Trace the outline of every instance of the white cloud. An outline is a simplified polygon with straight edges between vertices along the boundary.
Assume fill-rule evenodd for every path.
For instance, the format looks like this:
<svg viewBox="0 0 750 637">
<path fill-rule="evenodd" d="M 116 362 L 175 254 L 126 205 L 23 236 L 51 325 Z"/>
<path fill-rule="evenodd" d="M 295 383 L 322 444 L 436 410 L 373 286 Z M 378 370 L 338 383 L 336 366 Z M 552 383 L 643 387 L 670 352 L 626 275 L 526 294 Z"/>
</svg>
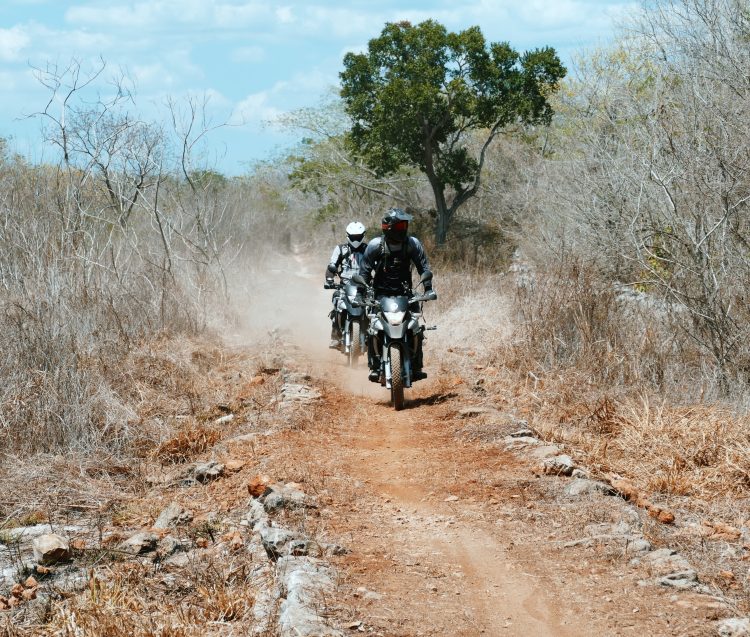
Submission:
<svg viewBox="0 0 750 637">
<path fill-rule="evenodd" d="M 22 51 L 27 47 L 31 40 L 27 32 L 21 26 L 15 26 L 9 29 L 0 29 L 0 60 L 5 61 L 13 61 L 19 59 Z"/>
<path fill-rule="evenodd" d="M 305 73 L 299 73 L 288 79 L 276 82 L 271 88 L 251 94 L 238 103 L 234 110 L 232 118 L 232 123 L 245 123 L 262 124 L 271 123 L 286 112 L 319 101 L 321 95 L 337 82 L 335 75 L 316 70 Z"/>
<path fill-rule="evenodd" d="M 142 3 L 133 5 L 101 7 L 91 6 L 78 6 L 70 8 L 65 14 L 65 18 L 68 23 L 80 25 L 104 27 L 111 27 L 115 25 L 122 29 L 142 28 L 152 26 L 159 17 L 159 10 L 162 4 L 158 3 L 149 4 Z"/>
<path fill-rule="evenodd" d="M 277 18 L 280 23 L 285 24 L 291 23 L 295 21 L 296 17 L 293 12 L 292 8 L 287 6 L 278 8 L 275 13 Z"/>
<path fill-rule="evenodd" d="M 0 83 L 5 91 L 15 90 L 17 83 L 16 79 L 16 75 L 12 73 L 4 71 L 0 71 Z"/>
<path fill-rule="evenodd" d="M 197 29 L 235 29 L 251 27 L 260 27 L 267 28 L 271 23 L 287 21 L 292 17 L 289 9 L 284 7 L 274 10 L 270 3 L 257 1 L 235 3 L 204 0 L 154 0 L 150 2 L 141 1 L 108 6 L 80 5 L 68 9 L 64 18 L 70 23 L 102 28 L 115 28 L 121 30 L 139 29 L 149 31 L 173 30 L 174 25 L 191 26 Z"/>
<path fill-rule="evenodd" d="M 264 23 L 266 24 L 271 21 L 273 14 L 269 4 L 251 3 L 245 3 L 240 5 L 222 4 L 217 5 L 213 10 L 210 18 L 215 26 L 226 28 L 239 28 L 245 26 L 253 26 L 257 27 Z"/>
<path fill-rule="evenodd" d="M 262 47 L 250 45 L 237 48 L 232 51 L 230 55 L 232 61 L 239 63 L 257 63 L 266 59 L 266 52 Z"/>
<path fill-rule="evenodd" d="M 269 91 L 262 91 L 249 95 L 237 104 L 230 119 L 230 123 L 234 125 L 249 124 L 253 124 L 258 125 L 277 118 L 282 114 L 282 110 L 272 105 L 272 101 L 273 89 Z"/>
</svg>

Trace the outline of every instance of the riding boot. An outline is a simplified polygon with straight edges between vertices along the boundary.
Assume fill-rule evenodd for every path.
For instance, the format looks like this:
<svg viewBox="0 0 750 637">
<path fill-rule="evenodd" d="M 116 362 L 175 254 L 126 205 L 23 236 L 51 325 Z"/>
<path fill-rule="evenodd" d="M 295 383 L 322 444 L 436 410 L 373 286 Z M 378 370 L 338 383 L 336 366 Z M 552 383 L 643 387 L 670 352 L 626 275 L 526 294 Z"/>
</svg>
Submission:
<svg viewBox="0 0 750 637">
<path fill-rule="evenodd" d="M 422 371 L 423 363 L 423 335 L 421 332 L 417 338 L 417 350 L 414 357 L 412 377 L 413 380 L 421 380 L 427 378 L 427 373 Z"/>
<path fill-rule="evenodd" d="M 335 319 L 332 323 L 330 340 L 329 347 L 331 349 L 340 349 L 342 344 L 342 334 L 340 329 Z"/>
</svg>

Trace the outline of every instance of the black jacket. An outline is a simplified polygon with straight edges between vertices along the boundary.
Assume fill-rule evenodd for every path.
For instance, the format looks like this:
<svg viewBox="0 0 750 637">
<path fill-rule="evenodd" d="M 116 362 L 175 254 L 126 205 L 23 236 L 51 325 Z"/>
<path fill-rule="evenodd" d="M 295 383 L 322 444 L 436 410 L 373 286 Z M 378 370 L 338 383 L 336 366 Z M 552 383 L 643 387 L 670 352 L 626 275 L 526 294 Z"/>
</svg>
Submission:
<svg viewBox="0 0 750 637">
<path fill-rule="evenodd" d="M 411 268 L 413 264 L 420 276 L 426 271 L 430 270 L 428 260 L 421 242 L 415 237 L 409 235 L 398 251 L 391 251 L 384 243 L 383 237 L 372 239 L 366 249 L 360 267 L 360 273 L 368 283 L 373 279 L 373 285 L 376 296 L 385 295 L 389 296 L 404 294 L 405 289 L 412 290 Z"/>
</svg>

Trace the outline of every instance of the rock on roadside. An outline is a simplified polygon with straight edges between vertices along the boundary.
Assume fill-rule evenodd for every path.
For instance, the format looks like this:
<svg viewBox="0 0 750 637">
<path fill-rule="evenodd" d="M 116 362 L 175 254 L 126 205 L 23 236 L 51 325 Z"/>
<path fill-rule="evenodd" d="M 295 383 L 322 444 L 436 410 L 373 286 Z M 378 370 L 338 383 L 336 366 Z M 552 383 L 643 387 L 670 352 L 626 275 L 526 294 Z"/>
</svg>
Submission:
<svg viewBox="0 0 750 637">
<path fill-rule="evenodd" d="M 184 524 L 190 522 L 193 518 L 193 513 L 185 509 L 177 503 L 173 502 L 164 509 L 163 509 L 152 527 L 155 529 L 165 529 L 178 524 Z"/>
<path fill-rule="evenodd" d="M 134 555 L 138 555 L 152 551 L 156 548 L 158 540 L 158 536 L 152 533 L 146 532 L 139 532 L 127 539 L 118 546 L 118 550 Z"/>
<path fill-rule="evenodd" d="M 718 623 L 717 630 L 719 637 L 746 637 L 750 636 L 750 618 L 729 618 Z"/>
<path fill-rule="evenodd" d="M 52 564 L 70 559 L 70 547 L 67 539 L 57 534 L 45 534 L 35 538 L 32 543 L 34 558 L 37 563 L 44 565 Z"/>
<path fill-rule="evenodd" d="M 333 594 L 334 580 L 332 572 L 322 561 L 311 558 L 286 556 L 277 561 L 277 572 L 281 588 L 281 595 L 285 598 L 280 607 L 279 626 L 281 637 L 343 637 L 343 633 L 326 625 L 324 619 L 318 614 L 317 609 L 325 607 L 324 601 Z"/>
</svg>

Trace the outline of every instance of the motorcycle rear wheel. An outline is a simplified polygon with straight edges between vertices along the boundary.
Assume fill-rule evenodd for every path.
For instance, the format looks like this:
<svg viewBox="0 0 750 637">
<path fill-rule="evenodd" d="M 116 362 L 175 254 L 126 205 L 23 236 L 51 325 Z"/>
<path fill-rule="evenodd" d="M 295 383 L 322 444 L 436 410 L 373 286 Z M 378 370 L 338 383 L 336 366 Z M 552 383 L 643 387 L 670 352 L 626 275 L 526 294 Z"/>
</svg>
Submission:
<svg viewBox="0 0 750 637">
<path fill-rule="evenodd" d="M 391 345 L 389 349 L 389 354 L 391 370 L 391 401 L 394 408 L 397 412 L 404 407 L 404 388 L 402 372 L 402 354 L 399 346 Z"/>
</svg>

